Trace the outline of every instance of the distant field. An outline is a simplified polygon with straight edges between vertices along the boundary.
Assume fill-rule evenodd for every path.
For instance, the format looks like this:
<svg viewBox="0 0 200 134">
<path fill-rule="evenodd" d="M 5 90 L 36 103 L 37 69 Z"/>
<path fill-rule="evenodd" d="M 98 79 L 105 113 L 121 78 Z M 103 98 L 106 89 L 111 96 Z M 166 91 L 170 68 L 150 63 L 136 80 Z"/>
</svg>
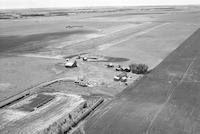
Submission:
<svg viewBox="0 0 200 134">
<path fill-rule="evenodd" d="M 48 44 L 46 46 L 44 45 L 37 45 L 38 40 L 40 42 L 47 40 L 53 40 L 59 38 L 67 37 L 73 35 L 82 34 L 86 34 L 93 33 L 93 31 L 87 30 L 75 30 L 67 31 L 66 29 L 66 32 L 47 33 L 36 34 L 24 36 L 14 36 L 0 37 L 0 52 L 8 51 L 9 49 L 9 52 L 13 52 L 11 51 L 18 52 L 36 52 L 43 48 L 47 46 Z M 30 42 L 34 42 L 31 44 L 30 43 Z M 35 42 L 36 42 L 35 45 L 33 44 Z"/>
<path fill-rule="evenodd" d="M 139 13 L 140 12 L 136 13 L 132 13 L 120 14 L 113 14 L 109 15 L 95 16 L 98 17 L 118 17 L 129 16 L 142 15 L 148 15 L 161 14 L 167 14 L 163 12 L 158 13 L 160 12 L 153 13 L 153 12 Z"/>
<path fill-rule="evenodd" d="M 84 53 L 88 53 L 100 55 L 107 57 L 113 57 L 108 61 L 126 66 L 132 63 L 144 63 L 148 65 L 150 69 L 155 67 L 168 55 L 175 49 L 200 26 L 199 8 L 195 7 L 180 7 L 137 7 L 119 8 L 63 9 L 36 9 L 14 10 L 4 10 L 0 11 L 0 16 L 4 15 L 13 16 L 9 19 L 0 19 L 0 77 L 0 100 L 4 99 L 26 89 L 44 82 L 58 78 L 69 77 L 74 79 L 82 75 L 88 74 L 99 80 L 99 78 L 109 81 L 113 81 L 113 76 L 117 72 L 104 69 L 104 62 L 90 63 L 87 65 L 81 63 L 77 70 L 68 70 L 63 67 L 64 61 L 63 57 L 68 57 Z M 115 94 L 119 91 L 111 89 L 110 94 Z"/>
</svg>

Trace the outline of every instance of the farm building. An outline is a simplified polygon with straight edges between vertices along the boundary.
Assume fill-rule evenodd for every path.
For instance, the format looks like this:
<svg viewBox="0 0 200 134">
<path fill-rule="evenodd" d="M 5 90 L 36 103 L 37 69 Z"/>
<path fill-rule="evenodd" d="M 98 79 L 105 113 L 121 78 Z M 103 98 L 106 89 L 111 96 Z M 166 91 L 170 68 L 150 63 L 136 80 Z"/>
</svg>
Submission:
<svg viewBox="0 0 200 134">
<path fill-rule="evenodd" d="M 115 82 L 116 81 L 120 81 L 120 79 L 123 83 L 124 82 L 126 81 L 128 76 L 127 77 L 127 73 L 124 72 L 114 77 Z"/>
<path fill-rule="evenodd" d="M 73 60 L 69 61 L 68 60 L 65 64 L 66 69 L 67 68 L 70 68 L 77 67 L 77 61 L 75 60 L 71 61 Z"/>
</svg>

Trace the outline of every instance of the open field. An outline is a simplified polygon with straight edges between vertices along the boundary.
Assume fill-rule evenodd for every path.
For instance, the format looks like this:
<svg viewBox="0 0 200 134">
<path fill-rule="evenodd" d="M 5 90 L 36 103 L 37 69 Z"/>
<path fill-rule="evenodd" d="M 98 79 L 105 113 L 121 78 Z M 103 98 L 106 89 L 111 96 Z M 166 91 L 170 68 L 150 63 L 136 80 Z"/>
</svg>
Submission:
<svg viewBox="0 0 200 134">
<path fill-rule="evenodd" d="M 196 133 L 200 132 L 198 129 L 199 123 L 196 119 L 198 112 L 198 91 L 196 91 L 198 86 L 198 40 L 200 23 L 200 11 L 198 7 L 189 6 L 185 7 L 134 7 L 120 8 L 76 9 L 56 9 L 4 10 L 0 11 L 0 99 L 0 103 L 16 94 L 46 82 L 53 81 L 56 79 L 66 79 L 62 81 L 53 83 L 38 89 L 38 92 L 59 92 L 65 94 L 88 95 L 88 96 L 98 94 L 114 100 L 110 103 L 98 111 L 94 116 L 89 118 L 87 122 L 80 125 L 74 133 L 135 133 L 139 134 L 170 133 Z M 134 75 L 133 83 L 128 87 L 122 82 L 113 81 L 113 77 L 119 74 L 114 68 L 107 68 L 106 64 L 111 62 L 116 66 L 118 65 L 127 66 L 132 63 L 143 63 L 148 65 L 150 70 L 154 69 L 137 83 L 136 80 L 140 75 Z M 9 120 L 4 122 L 4 117 L 17 118 L 22 117 L 29 112 L 34 110 L 35 107 L 42 105 L 46 106 L 56 98 L 47 96 L 36 96 L 36 102 L 29 103 L 17 108 L 24 112 L 17 112 L 18 116 L 11 110 L 7 111 L 11 113 L 0 116 L 0 123 L 9 124 Z M 8 133 L 21 132 L 25 133 L 30 130 L 30 126 L 38 128 L 40 124 L 25 124 L 32 119 L 36 117 L 39 122 L 41 112 L 36 116 L 31 116 L 25 121 L 14 122 L 14 124 L 25 126 L 22 130 L 5 125 L 5 128 L 1 127 L 0 133 Z M 61 112 L 66 110 L 64 106 L 66 102 L 65 97 L 64 101 L 59 105 L 47 110 L 44 114 L 46 119 L 53 115 L 57 111 Z M 64 65 L 66 56 L 77 60 L 77 68 L 65 68 Z M 89 82 L 91 87 L 82 87 L 73 83 L 78 79 L 83 79 Z M 84 61 L 80 59 L 76 59 L 78 55 L 89 57 L 100 57 L 99 61 Z M 187 95 L 184 93 L 188 93 L 188 99 L 184 99 Z M 188 91 L 186 87 L 193 87 Z M 7 15 L 7 19 L 3 18 Z"/>
<path fill-rule="evenodd" d="M 87 14 L 83 13 L 67 16 L 56 16 L 27 18 L 4 20 L 0 20 L 0 43 L 1 50 L 0 69 L 0 92 L 7 92 L 15 94 L 15 91 L 23 90 L 39 83 L 63 76 L 63 69 L 58 69 L 55 65 L 63 61 L 62 57 L 68 56 L 81 53 L 91 53 L 107 56 L 127 58 L 129 61 L 120 63 L 125 65 L 134 62 L 138 63 L 142 62 L 148 64 L 152 68 L 159 64 L 163 59 L 191 34 L 198 28 L 199 21 L 198 17 L 199 13 L 196 9 L 192 10 L 192 8 L 176 8 L 182 11 L 175 10 L 170 12 L 164 11 L 167 9 L 153 8 L 149 14 L 144 14 L 152 8 L 150 7 L 141 12 L 139 8 L 130 10 L 111 12 L 100 12 Z M 82 27 L 68 29 L 66 26 L 80 26 Z M 164 14 L 150 14 L 152 12 L 162 13 Z M 135 13 L 141 13 L 146 12 L 143 14 L 135 15 Z"/>
<path fill-rule="evenodd" d="M 200 31 L 199 29 L 178 48 L 173 52 L 160 64 L 138 84 L 135 86 L 131 86 L 127 88 L 121 93 L 118 96 L 115 100 L 106 106 L 93 118 L 83 127 L 85 127 L 84 132 L 89 134 L 96 133 L 110 133 L 117 134 L 126 133 L 149 134 L 161 133 L 164 134 L 178 134 L 182 133 L 188 134 L 193 133 L 197 134 L 200 133 L 199 110 L 199 64 L 199 51 Z M 75 133 L 82 133 L 80 130 Z"/>
</svg>

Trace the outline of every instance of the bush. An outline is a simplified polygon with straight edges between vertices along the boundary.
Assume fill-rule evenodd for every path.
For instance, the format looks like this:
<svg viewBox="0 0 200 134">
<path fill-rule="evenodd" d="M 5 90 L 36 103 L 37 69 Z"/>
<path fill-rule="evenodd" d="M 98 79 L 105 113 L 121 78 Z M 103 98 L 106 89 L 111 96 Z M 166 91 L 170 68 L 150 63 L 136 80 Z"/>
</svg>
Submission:
<svg viewBox="0 0 200 134">
<path fill-rule="evenodd" d="M 148 72 L 148 66 L 145 64 L 133 64 L 129 65 L 129 66 L 132 73 L 140 74 L 144 74 Z"/>
<path fill-rule="evenodd" d="M 129 65 L 129 67 L 132 73 L 137 73 L 137 64 L 133 64 Z"/>
<path fill-rule="evenodd" d="M 139 74 L 143 74 L 147 73 L 148 69 L 148 66 L 144 64 L 138 64 L 137 70 L 138 68 L 137 73 Z"/>
</svg>

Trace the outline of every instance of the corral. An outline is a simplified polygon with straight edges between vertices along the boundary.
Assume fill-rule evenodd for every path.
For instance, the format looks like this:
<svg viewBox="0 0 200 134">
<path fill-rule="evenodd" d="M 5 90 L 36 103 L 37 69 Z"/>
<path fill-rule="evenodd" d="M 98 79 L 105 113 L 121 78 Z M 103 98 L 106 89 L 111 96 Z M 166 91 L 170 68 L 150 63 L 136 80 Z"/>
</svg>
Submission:
<svg viewBox="0 0 200 134">
<path fill-rule="evenodd" d="M 36 94 L 35 96 L 33 95 L 23 100 L 24 102 L 23 104 L 23 101 L 21 105 L 17 104 L 16 103 L 14 107 L 11 107 L 22 111 L 32 112 L 38 108 L 42 107 L 43 106 L 54 99 L 55 97 L 54 95 L 42 94 Z"/>
</svg>

